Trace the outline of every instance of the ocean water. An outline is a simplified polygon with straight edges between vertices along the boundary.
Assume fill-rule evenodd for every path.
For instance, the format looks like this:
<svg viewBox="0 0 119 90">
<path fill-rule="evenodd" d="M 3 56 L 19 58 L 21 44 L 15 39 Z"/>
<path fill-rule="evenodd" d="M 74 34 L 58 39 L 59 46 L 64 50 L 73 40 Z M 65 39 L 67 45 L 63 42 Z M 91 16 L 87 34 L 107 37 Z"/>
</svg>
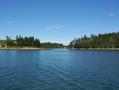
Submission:
<svg viewBox="0 0 119 90">
<path fill-rule="evenodd" d="M 39 50 L 41 51 L 35 50 L 7 50 L 0 50 L 0 90 L 119 90 L 119 52 L 117 51 L 79 51 L 64 49 L 55 49 L 51 50 Z"/>
</svg>

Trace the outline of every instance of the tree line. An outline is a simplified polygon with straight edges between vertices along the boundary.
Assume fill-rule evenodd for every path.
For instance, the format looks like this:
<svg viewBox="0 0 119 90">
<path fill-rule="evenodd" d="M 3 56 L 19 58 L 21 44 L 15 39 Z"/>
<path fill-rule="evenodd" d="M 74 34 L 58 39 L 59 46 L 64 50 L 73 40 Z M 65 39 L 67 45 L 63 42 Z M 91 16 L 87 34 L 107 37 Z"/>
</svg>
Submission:
<svg viewBox="0 0 119 90">
<path fill-rule="evenodd" d="M 119 32 L 114 32 L 116 33 L 112 32 L 114 33 L 108 33 L 95 35 L 91 34 L 89 37 L 85 35 L 83 37 L 72 40 L 69 45 L 70 48 L 74 48 L 78 49 L 83 48 L 119 48 Z"/>
<path fill-rule="evenodd" d="M 18 37 L 17 35 L 15 39 L 12 39 L 8 36 L 6 36 L 6 40 L 2 40 L 0 42 L 1 42 L 5 41 L 3 42 L 9 47 L 31 47 L 44 48 L 62 48 L 63 46 L 63 44 L 57 43 L 49 43 L 51 42 L 42 43 L 41 44 L 40 39 L 38 39 L 32 36 L 28 37 L 26 36 L 24 37 L 20 35 Z"/>
<path fill-rule="evenodd" d="M 26 37 L 27 36 L 23 37 L 20 35 L 21 36 L 16 36 L 15 40 L 11 39 L 10 37 L 6 36 L 6 42 L 7 46 L 15 46 L 22 47 L 26 46 L 33 47 L 40 47 L 40 43 L 41 44 L 39 39 L 32 37 L 34 36 Z"/>
<path fill-rule="evenodd" d="M 41 43 L 41 47 L 46 48 L 63 48 L 64 47 L 63 44 L 57 43 L 53 43 L 47 42 L 45 43 Z"/>
<path fill-rule="evenodd" d="M 68 46 L 70 48 L 80 49 L 81 48 L 119 48 L 119 32 L 114 32 L 112 33 L 99 34 L 97 35 L 92 34 L 89 36 L 84 35 L 83 37 L 75 39 L 70 42 Z M 32 36 L 28 37 L 26 36 L 24 37 L 20 35 L 18 37 L 17 35 L 15 39 L 12 39 L 8 36 L 6 36 L 6 40 L 0 40 L 1 45 L 2 44 L 4 43 L 9 47 L 30 47 L 45 48 L 63 48 L 64 46 L 63 44 L 59 43 L 53 43 L 49 42 L 43 43 L 40 42 L 40 39 L 38 39 Z"/>
</svg>

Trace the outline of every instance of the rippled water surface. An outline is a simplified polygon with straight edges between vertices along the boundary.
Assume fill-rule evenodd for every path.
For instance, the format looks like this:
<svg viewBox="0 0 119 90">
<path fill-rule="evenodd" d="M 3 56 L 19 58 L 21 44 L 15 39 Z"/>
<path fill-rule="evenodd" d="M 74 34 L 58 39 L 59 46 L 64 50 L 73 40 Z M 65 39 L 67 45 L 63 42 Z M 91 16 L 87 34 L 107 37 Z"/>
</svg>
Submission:
<svg viewBox="0 0 119 90">
<path fill-rule="evenodd" d="M 119 52 L 117 51 L 78 51 L 62 49 L 53 49 L 55 50 L 51 50 L 31 51 L 27 51 L 7 50 L 1 50 L 0 53 L 0 90 L 119 90 Z"/>
</svg>

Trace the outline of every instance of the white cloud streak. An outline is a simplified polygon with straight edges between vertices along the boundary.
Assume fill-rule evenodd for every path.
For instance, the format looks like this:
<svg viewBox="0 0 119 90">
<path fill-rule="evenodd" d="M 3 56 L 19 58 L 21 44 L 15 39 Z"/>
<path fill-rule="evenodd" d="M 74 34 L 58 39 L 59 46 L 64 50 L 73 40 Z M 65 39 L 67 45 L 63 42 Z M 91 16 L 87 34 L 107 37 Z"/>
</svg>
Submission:
<svg viewBox="0 0 119 90">
<path fill-rule="evenodd" d="M 112 17 L 116 15 L 114 13 L 110 13 L 109 16 Z"/>
<path fill-rule="evenodd" d="M 6 23 L 10 24 L 14 23 L 14 20 L 10 20 Z"/>
<path fill-rule="evenodd" d="M 48 26 L 44 28 L 48 30 L 57 29 L 62 29 L 64 27 L 61 25 L 54 25 L 52 26 Z"/>
</svg>

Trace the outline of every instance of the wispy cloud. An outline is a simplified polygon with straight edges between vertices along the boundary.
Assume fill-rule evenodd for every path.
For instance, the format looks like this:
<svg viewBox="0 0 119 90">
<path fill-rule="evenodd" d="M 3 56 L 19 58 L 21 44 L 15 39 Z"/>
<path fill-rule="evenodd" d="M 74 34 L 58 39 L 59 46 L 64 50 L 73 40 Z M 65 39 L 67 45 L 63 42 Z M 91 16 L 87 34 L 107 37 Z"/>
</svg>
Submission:
<svg viewBox="0 0 119 90">
<path fill-rule="evenodd" d="M 112 17 L 116 15 L 114 13 L 110 13 L 109 16 Z"/>
<path fill-rule="evenodd" d="M 6 23 L 11 24 L 15 22 L 16 21 L 12 20 L 8 20 L 8 22 Z"/>
<path fill-rule="evenodd" d="M 51 25 L 53 26 L 48 26 L 44 28 L 48 30 L 55 29 L 62 29 L 64 27 L 61 25 Z"/>
</svg>

